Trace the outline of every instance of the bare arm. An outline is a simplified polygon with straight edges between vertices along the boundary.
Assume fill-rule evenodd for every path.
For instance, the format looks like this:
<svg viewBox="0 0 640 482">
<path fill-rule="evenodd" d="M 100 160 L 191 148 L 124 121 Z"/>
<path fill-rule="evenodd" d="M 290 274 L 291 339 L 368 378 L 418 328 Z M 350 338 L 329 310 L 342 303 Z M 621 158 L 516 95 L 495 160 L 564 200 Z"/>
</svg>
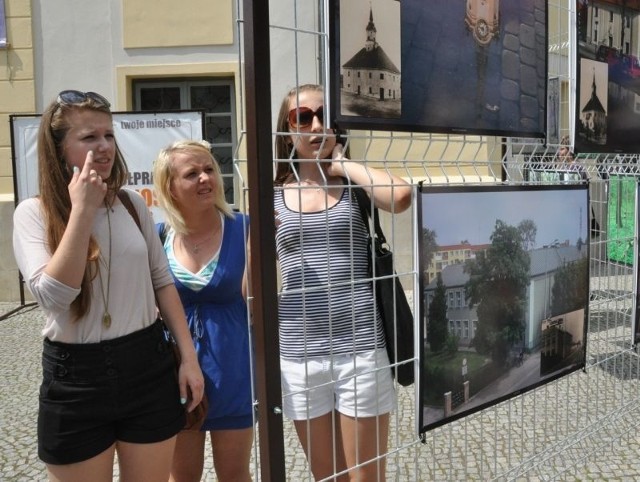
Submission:
<svg viewBox="0 0 640 482">
<path fill-rule="evenodd" d="M 179 369 L 180 398 L 191 401 L 186 408 L 190 411 L 195 408 L 202 398 L 204 391 L 204 382 L 192 339 L 189 331 L 182 304 L 174 284 L 170 284 L 156 290 L 156 296 L 162 318 L 176 341 L 181 357 L 181 364 Z"/>
<path fill-rule="evenodd" d="M 246 254 L 245 269 L 243 273 L 242 284 L 242 295 L 245 301 L 248 302 L 248 295 L 249 285 L 251 281 L 250 274 L 251 259 L 250 238 L 250 233 L 247 237 L 246 248 Z"/>
<path fill-rule="evenodd" d="M 368 167 L 361 163 L 347 159 L 342 154 L 342 144 L 337 144 L 333 151 L 333 160 L 330 164 L 327 171 L 329 175 L 345 177 L 355 184 L 361 186 L 374 201 L 375 206 L 386 211 L 397 213 L 403 212 L 411 206 L 412 188 L 407 182 L 390 172 Z"/>
</svg>

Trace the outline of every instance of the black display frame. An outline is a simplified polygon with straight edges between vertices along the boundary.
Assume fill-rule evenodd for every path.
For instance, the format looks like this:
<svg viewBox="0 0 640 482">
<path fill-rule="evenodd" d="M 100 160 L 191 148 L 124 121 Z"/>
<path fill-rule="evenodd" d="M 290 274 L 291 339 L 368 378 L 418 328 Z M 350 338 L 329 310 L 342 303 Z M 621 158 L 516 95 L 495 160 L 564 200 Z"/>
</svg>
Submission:
<svg viewBox="0 0 640 482">
<path fill-rule="evenodd" d="M 507 185 L 503 184 L 481 185 L 456 185 L 440 186 L 419 184 L 417 201 L 420 263 L 419 289 L 422 296 L 419 303 L 420 337 L 418 392 L 418 427 L 421 434 L 526 392 L 585 367 L 589 300 L 589 191 L 587 183 L 580 183 Z M 459 338 L 455 356 L 450 367 L 438 367 L 440 353 L 429 352 L 434 341 L 427 335 L 436 331 L 429 317 L 429 306 L 434 300 L 433 280 L 427 279 L 429 251 L 434 249 L 424 229 L 435 229 L 437 242 L 437 226 L 447 226 L 451 232 L 467 233 L 466 240 L 489 252 L 492 248 L 477 242 L 480 230 L 493 223 L 497 230 L 497 219 L 531 219 L 538 227 L 538 235 L 561 236 L 565 231 L 566 221 L 575 227 L 579 223 L 573 242 L 542 243 L 528 253 L 530 257 L 527 291 L 535 294 L 526 298 L 528 318 L 523 317 L 521 344 L 511 345 L 502 364 L 491 357 L 482 366 L 496 378 L 488 382 L 472 369 L 484 355 L 478 353 L 478 348 L 463 347 Z M 570 270 L 561 274 L 560 269 L 575 269 L 581 276 L 575 276 L 578 296 L 566 313 L 549 311 L 553 307 L 563 306 L 561 294 L 557 301 L 552 299 L 553 282 L 551 276 L 569 276 Z M 458 301 L 448 293 L 455 293 L 459 286 L 454 281 L 445 296 L 445 303 Z M 450 280 L 465 269 L 452 264 Z M 456 366 L 460 353 L 464 353 L 458 377 Z M 454 409 L 457 393 L 464 398 L 462 404 Z M 458 308 L 470 311 L 479 308 L 477 304 Z M 481 393 L 472 387 L 474 380 L 481 386 Z M 489 290 L 492 285 L 480 283 L 475 285 Z M 513 385 L 501 385 L 511 377 Z M 469 383 L 460 386 L 456 377 Z M 467 292 L 463 291 L 462 298 L 468 303 Z M 572 262 L 562 263 L 572 257 L 572 251 L 575 258 Z M 447 392 L 451 405 L 447 411 Z M 447 278 L 446 267 L 440 276 Z M 475 334 L 483 321 L 478 320 Z M 566 355 L 558 358 L 558 349 Z M 443 221 L 429 220 L 439 216 Z M 485 244 L 493 245 L 489 237 Z M 447 324 L 453 320 L 447 316 Z"/>
<path fill-rule="evenodd" d="M 423 2 L 419 0 L 385 1 L 386 8 L 398 8 L 400 22 L 395 26 L 398 15 L 376 12 L 376 5 L 382 0 L 332 0 L 329 5 L 330 97 L 333 126 L 341 128 L 480 135 L 545 139 L 547 128 L 548 50 L 548 3 L 529 0 L 518 2 L 487 2 L 497 6 L 498 18 L 491 29 L 481 18 L 473 17 L 474 24 L 470 24 L 466 15 L 466 2 Z M 349 45 L 341 36 L 341 27 L 350 31 L 356 30 L 372 19 L 378 35 L 383 28 L 395 29 L 401 40 L 399 70 L 400 79 L 400 109 L 383 101 L 364 98 L 368 95 L 346 92 L 342 67 L 359 58 L 360 44 Z M 347 1 L 352 9 L 358 1 L 362 5 L 357 18 L 343 10 Z M 495 35 L 484 45 L 477 31 L 495 30 Z M 521 26 L 527 21 L 534 22 L 531 27 L 522 27 L 527 33 L 509 31 L 515 25 Z M 362 27 L 362 50 L 366 48 L 366 28 Z M 365 73 L 375 76 L 389 73 L 374 69 Z M 476 67 L 475 76 L 465 69 L 470 62 Z M 348 50 L 351 56 L 347 62 L 341 50 Z M 351 106 L 353 114 L 346 112 L 345 104 Z M 525 46 L 525 36 L 532 45 Z M 414 37 L 423 32 L 424 38 Z"/>
<path fill-rule="evenodd" d="M 640 61 L 638 56 L 629 51 L 631 40 L 624 42 L 624 31 L 632 28 L 619 29 L 619 25 L 626 19 L 634 25 L 640 16 L 640 0 L 628 0 L 622 6 L 609 2 L 589 0 L 576 0 L 576 36 L 578 47 L 575 51 L 576 59 L 576 91 L 574 139 L 576 153 L 640 153 L 640 143 L 637 133 L 640 128 L 640 111 L 636 105 L 634 93 L 640 95 Z M 627 45 L 624 49 L 615 47 L 616 42 Z M 594 10 L 598 12 L 598 18 L 593 18 Z"/>
<path fill-rule="evenodd" d="M 640 183 L 637 183 L 636 187 L 635 210 L 635 232 L 634 255 L 635 263 L 634 267 L 633 302 L 632 338 L 632 344 L 637 345 L 640 341 L 640 249 L 638 245 L 638 241 L 640 238 Z"/>
</svg>

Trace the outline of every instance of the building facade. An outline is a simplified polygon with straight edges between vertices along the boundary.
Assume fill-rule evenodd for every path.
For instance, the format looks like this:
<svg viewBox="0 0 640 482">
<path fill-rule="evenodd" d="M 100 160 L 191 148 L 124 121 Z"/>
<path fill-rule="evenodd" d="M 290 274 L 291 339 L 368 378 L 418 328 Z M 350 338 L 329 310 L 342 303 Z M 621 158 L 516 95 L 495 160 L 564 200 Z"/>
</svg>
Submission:
<svg viewBox="0 0 640 482">
<path fill-rule="evenodd" d="M 491 246 L 488 244 L 473 245 L 468 242 L 464 241 L 459 244 L 438 246 L 426 270 L 426 278 L 429 283 L 435 279 L 438 273 L 442 272 L 444 268 L 450 265 L 464 263 L 466 260 L 475 259 L 477 253 L 487 249 Z"/>
<path fill-rule="evenodd" d="M 567 242 L 550 246 L 546 246 L 529 251 L 530 260 L 529 283 L 527 289 L 523 323 L 525 327 L 522 343 L 524 350 L 532 350 L 542 345 L 544 323 L 553 317 L 551 311 L 552 290 L 554 285 L 556 272 L 562 267 L 575 262 L 585 254 L 586 246 L 572 246 Z M 459 346 L 468 347 L 472 342 L 476 332 L 478 322 L 477 305 L 470 304 L 466 294 L 466 285 L 469 280 L 469 274 L 464 271 L 464 262 L 456 261 L 444 266 L 440 272 L 445 290 L 449 333 L 458 337 Z M 435 276 L 425 288 L 425 313 L 428 313 L 429 306 L 433 299 L 437 283 Z M 581 316 L 573 313 L 572 317 Z M 578 330 L 574 330 L 577 336 Z"/>
<path fill-rule="evenodd" d="M 224 174 L 227 199 L 239 208 L 246 197 L 246 162 L 233 164 L 232 159 L 245 159 L 243 61 L 241 38 L 244 25 L 237 10 L 242 3 L 234 0 L 185 0 L 178 5 L 168 0 L 67 0 L 60 2 L 41 0 L 0 0 L 5 13 L 7 45 L 0 45 L 0 108 L 0 233 L 0 301 L 20 300 L 19 274 L 12 255 L 11 236 L 15 197 L 11 121 L 12 116 L 40 114 L 61 89 L 96 91 L 108 98 L 115 112 L 197 109 L 205 111 L 204 137 L 212 142 Z M 349 141 L 353 158 L 387 163 L 412 183 L 427 179 L 437 182 L 469 175 L 492 181 L 502 167 L 497 138 L 487 137 L 477 143 L 438 134 L 420 139 L 411 138 L 411 133 L 394 133 L 395 142 L 389 142 L 388 136 L 372 136 L 367 132 L 354 131 Z M 271 76 L 271 114 L 275 119 L 283 95 L 295 85 L 328 82 L 325 38 L 307 32 L 321 32 L 327 27 L 323 0 L 296 0 L 296 9 L 292 9 L 290 0 L 270 0 L 269 5 Z M 407 212 L 393 217 L 383 212 L 381 222 L 401 270 L 411 270 L 415 256 L 411 238 L 412 214 Z M 450 164 L 446 178 L 440 164 L 431 172 L 425 168 L 429 159 L 452 163 L 460 159 L 472 159 L 471 163 L 460 168 Z M 398 77 L 396 87 L 383 85 L 390 97 L 400 96 Z M 417 161 L 415 172 L 410 172 L 403 163 Z M 403 136 L 411 139 L 409 148 L 400 140 Z M 374 45 L 376 37 L 372 35 L 367 41 Z M 263 126 L 272 132 L 274 126 Z"/>
<path fill-rule="evenodd" d="M 64 89 L 98 92 L 110 100 L 114 112 L 134 111 L 201 110 L 205 112 L 204 137 L 213 144 L 213 150 L 222 167 L 228 201 L 239 207 L 244 175 L 233 166 L 234 153 L 243 152 L 242 88 L 240 37 L 242 24 L 238 22 L 237 2 L 233 0 L 184 0 L 178 4 L 168 0 L 69 0 L 60 3 L 42 0 L 3 0 L 6 23 L 7 46 L 0 46 L 0 61 L 5 64 L 0 73 L 0 219 L 3 227 L 0 236 L 0 301 L 15 301 L 20 298 L 18 271 L 12 255 L 11 236 L 12 219 L 15 202 L 10 118 L 15 115 L 38 114 Z M 291 88 L 296 81 L 315 82 L 319 80 L 317 59 L 302 57 L 295 62 L 297 72 L 290 68 L 274 69 L 273 84 Z M 274 61 L 288 67 L 295 56 L 293 38 L 285 32 L 274 34 L 272 40 L 280 46 L 274 53 Z M 301 28 L 318 29 L 318 0 L 302 0 L 297 20 Z M 288 22 L 289 10 L 277 7 L 284 0 L 275 0 L 273 22 Z M 311 41 L 299 41 L 300 48 L 318 48 Z M 277 114 L 278 94 L 273 109 Z"/>
</svg>

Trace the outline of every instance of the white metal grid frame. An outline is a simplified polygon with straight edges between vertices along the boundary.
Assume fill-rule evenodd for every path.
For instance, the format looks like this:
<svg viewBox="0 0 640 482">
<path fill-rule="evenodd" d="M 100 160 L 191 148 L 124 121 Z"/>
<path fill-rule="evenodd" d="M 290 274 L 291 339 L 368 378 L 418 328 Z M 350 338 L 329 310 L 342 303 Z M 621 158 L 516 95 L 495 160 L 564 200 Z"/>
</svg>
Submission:
<svg viewBox="0 0 640 482">
<path fill-rule="evenodd" d="M 585 368 L 494 406 L 425 433 L 424 441 L 416 435 L 415 389 L 398 387 L 398 409 L 392 414 L 387 459 L 387 480 L 558 480 L 590 478 L 633 477 L 640 473 L 637 432 L 640 415 L 640 357 L 631 342 L 634 277 L 637 259 L 632 267 L 608 260 L 606 223 L 609 179 L 613 174 L 640 178 L 639 157 L 624 155 L 580 155 L 576 161 L 589 177 L 591 212 L 599 222 L 590 241 L 590 297 Z M 347 137 L 352 149 L 367 166 L 390 170 L 413 184 L 420 182 L 439 185 L 490 183 L 529 184 L 528 171 L 531 167 L 556 170 L 558 143 L 540 143 L 534 140 L 420 133 L 353 131 Z M 272 74 L 272 100 L 274 118 L 281 98 L 291 87 L 309 82 L 327 85 L 329 0 L 273 0 L 270 27 L 276 59 L 289 58 L 288 72 Z M 549 78 L 560 79 L 559 136 L 572 136 L 575 113 L 575 3 L 571 0 L 552 0 L 546 3 L 549 11 Z M 412 214 L 383 216 L 383 229 L 398 258 L 398 274 L 410 295 L 418 286 L 417 238 L 414 206 Z M 286 480 L 314 480 L 290 421 L 284 420 Z M 235 162 L 240 177 L 245 170 L 247 159 L 242 155 L 245 132 L 243 127 Z M 258 452 L 254 449 L 253 474 L 260 474 Z M 242 178 L 245 193 L 242 209 L 247 209 L 247 193 L 251 186 Z M 634 234 L 631 244 L 639 242 Z"/>
</svg>

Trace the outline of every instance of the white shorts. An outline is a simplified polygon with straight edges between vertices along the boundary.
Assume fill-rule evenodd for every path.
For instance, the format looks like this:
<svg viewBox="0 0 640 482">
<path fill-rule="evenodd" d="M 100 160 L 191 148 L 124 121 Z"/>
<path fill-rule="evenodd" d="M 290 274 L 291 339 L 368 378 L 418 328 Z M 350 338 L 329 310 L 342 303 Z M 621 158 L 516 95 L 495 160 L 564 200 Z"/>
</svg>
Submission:
<svg viewBox="0 0 640 482">
<path fill-rule="evenodd" d="M 355 355 L 351 354 L 322 357 L 312 357 L 308 359 L 281 359 L 281 373 L 283 392 L 283 409 L 285 416 L 293 420 L 304 420 L 316 418 L 335 410 L 350 417 L 370 417 L 391 412 L 396 408 L 396 396 L 388 356 L 384 348 Z"/>
</svg>

